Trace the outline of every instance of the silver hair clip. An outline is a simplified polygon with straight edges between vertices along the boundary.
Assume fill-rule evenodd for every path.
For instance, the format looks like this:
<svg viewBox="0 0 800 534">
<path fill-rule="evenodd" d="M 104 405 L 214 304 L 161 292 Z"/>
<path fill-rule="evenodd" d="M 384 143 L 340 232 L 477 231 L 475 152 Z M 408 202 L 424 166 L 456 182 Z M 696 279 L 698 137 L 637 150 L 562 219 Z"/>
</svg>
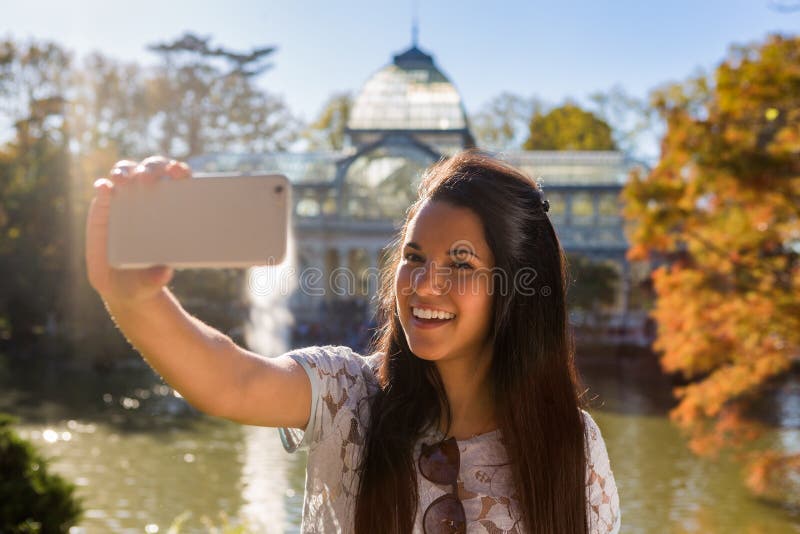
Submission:
<svg viewBox="0 0 800 534">
<path fill-rule="evenodd" d="M 536 180 L 536 187 L 537 185 L 536 191 L 538 194 L 539 201 L 541 205 L 544 212 L 548 212 L 550 207 L 549 201 L 544 198 L 544 194 L 542 190 L 543 184 L 543 179 L 540 175 Z"/>
<path fill-rule="evenodd" d="M 549 210 L 550 205 L 548 200 L 544 199 L 544 194 L 542 190 L 540 189 L 536 189 L 535 191 L 538 203 L 540 204 L 544 212 L 548 212 Z"/>
</svg>

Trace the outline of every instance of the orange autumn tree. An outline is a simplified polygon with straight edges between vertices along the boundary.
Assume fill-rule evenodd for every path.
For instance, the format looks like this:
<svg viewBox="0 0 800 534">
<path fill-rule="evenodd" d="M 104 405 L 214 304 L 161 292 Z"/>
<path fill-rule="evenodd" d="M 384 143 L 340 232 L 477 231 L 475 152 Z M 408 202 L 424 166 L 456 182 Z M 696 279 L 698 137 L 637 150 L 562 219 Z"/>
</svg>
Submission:
<svg viewBox="0 0 800 534">
<path fill-rule="evenodd" d="M 699 454 L 713 454 L 728 446 L 735 448 L 755 438 L 763 428 L 747 409 L 764 393 L 766 384 L 787 372 L 800 355 L 800 37 L 773 35 L 762 44 L 732 47 L 727 58 L 717 67 L 712 77 L 699 77 L 655 91 L 651 102 L 666 124 L 659 162 L 649 174 L 633 173 L 623 192 L 630 247 L 629 260 L 655 260 L 660 265 L 652 274 L 657 298 L 653 316 L 659 326 L 654 347 L 666 372 L 683 374 L 687 385 L 675 388 L 678 403 L 669 416 L 688 436 L 691 449 Z M 751 458 L 748 485 L 762 496 L 800 504 L 798 490 L 787 492 L 790 474 L 800 475 L 800 453 L 762 450 Z"/>
</svg>

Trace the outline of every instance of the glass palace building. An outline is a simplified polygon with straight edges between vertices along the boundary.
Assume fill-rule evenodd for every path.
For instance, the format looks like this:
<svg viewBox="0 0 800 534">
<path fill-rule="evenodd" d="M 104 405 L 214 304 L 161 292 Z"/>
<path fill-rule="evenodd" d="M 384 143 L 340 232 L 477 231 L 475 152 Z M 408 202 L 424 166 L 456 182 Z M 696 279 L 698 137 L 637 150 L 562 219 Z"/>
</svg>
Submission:
<svg viewBox="0 0 800 534">
<path fill-rule="evenodd" d="M 296 291 L 288 301 L 293 315 L 300 321 L 316 320 L 338 300 L 362 299 L 367 314 L 374 309 L 374 297 L 377 287 L 377 269 L 385 262 L 384 249 L 397 233 L 406 210 L 415 198 L 417 185 L 424 169 L 441 158 L 475 144 L 460 93 L 437 66 L 432 56 L 413 45 L 371 76 L 362 87 L 353 104 L 346 131 L 347 149 L 335 152 L 241 154 L 209 154 L 192 159 L 193 169 L 204 172 L 241 171 L 282 172 L 292 181 L 294 206 L 292 228 L 295 244 L 294 265 L 301 274 L 306 268 L 318 268 L 323 292 Z M 630 265 L 624 257 L 628 246 L 624 233 L 618 196 L 633 163 L 618 151 L 507 151 L 497 155 L 541 182 L 550 206 L 550 214 L 564 249 L 612 265 L 620 275 L 616 301 L 611 312 L 611 323 L 618 335 L 636 343 L 646 316 L 633 293 L 647 272 L 645 266 Z"/>
</svg>

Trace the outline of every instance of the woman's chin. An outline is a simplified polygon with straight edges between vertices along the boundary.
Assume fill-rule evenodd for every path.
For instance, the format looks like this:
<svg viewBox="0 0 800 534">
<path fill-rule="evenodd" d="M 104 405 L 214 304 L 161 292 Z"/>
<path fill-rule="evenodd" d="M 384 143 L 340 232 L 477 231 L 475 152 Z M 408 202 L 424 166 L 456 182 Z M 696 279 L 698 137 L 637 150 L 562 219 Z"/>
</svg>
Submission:
<svg viewBox="0 0 800 534">
<path fill-rule="evenodd" d="M 414 354 L 416 356 L 421 359 L 429 361 L 436 361 L 442 359 L 446 352 L 444 347 L 437 343 L 425 342 L 416 342 L 412 340 L 409 340 L 409 347 Z"/>
</svg>

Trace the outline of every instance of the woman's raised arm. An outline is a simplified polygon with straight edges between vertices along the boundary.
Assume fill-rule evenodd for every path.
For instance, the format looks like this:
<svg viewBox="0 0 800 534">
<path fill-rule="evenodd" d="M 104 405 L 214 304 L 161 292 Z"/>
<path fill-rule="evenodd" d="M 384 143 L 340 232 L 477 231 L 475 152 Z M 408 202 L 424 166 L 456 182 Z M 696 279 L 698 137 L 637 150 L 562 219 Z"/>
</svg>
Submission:
<svg viewBox="0 0 800 534">
<path fill-rule="evenodd" d="M 86 225 L 86 251 L 87 275 L 92 286 L 100 294 L 110 315 L 128 340 L 150 365 L 193 406 L 204 412 L 247 424 L 304 428 L 310 414 L 311 388 L 305 371 L 289 357 L 268 359 L 241 348 L 227 336 L 187 313 L 166 286 L 172 276 L 172 269 L 162 266 L 146 269 L 115 269 L 109 265 L 107 254 L 108 224 L 111 199 L 116 187 L 123 187 L 135 180 L 147 183 L 167 173 L 172 179 L 190 178 L 190 171 L 186 165 L 161 158 L 149 158 L 140 165 L 127 161 L 119 162 L 111 174 L 111 178 L 95 181 L 95 196 L 91 204 Z M 251 401 L 259 401 L 259 406 L 250 405 Z"/>
</svg>

